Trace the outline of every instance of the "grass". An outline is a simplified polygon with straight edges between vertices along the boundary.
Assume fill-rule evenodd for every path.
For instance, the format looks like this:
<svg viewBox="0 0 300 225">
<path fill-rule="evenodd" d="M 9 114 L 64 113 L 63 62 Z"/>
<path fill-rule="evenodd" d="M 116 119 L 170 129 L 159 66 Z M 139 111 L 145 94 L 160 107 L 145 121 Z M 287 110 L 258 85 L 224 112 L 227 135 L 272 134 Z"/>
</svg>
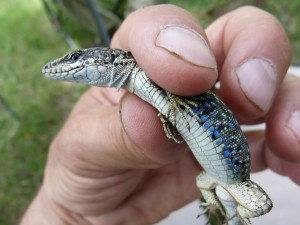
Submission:
<svg viewBox="0 0 300 225">
<path fill-rule="evenodd" d="M 87 87 L 61 83 L 44 79 L 41 73 L 41 67 L 47 62 L 61 55 L 70 50 L 61 34 L 57 32 L 50 23 L 40 0 L 11 0 L 0 2 L 0 44 L 1 48 L 0 55 L 0 103 L 3 98 L 7 105 L 3 101 L 0 108 L 0 225 L 17 224 L 21 216 L 38 189 L 42 181 L 42 177 L 49 144 L 61 126 L 76 100 Z M 269 9 L 285 26 L 292 41 L 296 62 L 300 65 L 300 44 L 298 34 L 300 16 L 297 11 L 300 7 L 297 0 L 279 3 L 274 0 L 255 1 L 258 6 Z M 216 17 L 226 11 L 245 3 L 252 4 L 254 1 L 241 1 L 209 0 L 196 1 L 192 0 L 180 1 L 171 0 L 167 2 L 177 3 L 196 15 L 204 26 L 208 24 Z M 82 32 L 77 30 L 78 37 Z"/>
<path fill-rule="evenodd" d="M 48 147 L 50 141 L 58 130 L 71 107 L 81 91 L 82 87 L 53 82 L 44 79 L 41 73 L 41 67 L 48 61 L 60 56 L 69 50 L 63 38 L 50 24 L 39 0 L 22 1 L 18 0 L 12 0 L 0 2 L 0 38 L 1 42 L 0 61 L 0 94 L 7 103 L 9 108 L 14 111 L 17 117 L 12 114 L 4 107 L 0 107 L 0 205 L 0 224 L 16 224 L 21 215 L 36 192 L 41 183 L 44 165 Z"/>
</svg>

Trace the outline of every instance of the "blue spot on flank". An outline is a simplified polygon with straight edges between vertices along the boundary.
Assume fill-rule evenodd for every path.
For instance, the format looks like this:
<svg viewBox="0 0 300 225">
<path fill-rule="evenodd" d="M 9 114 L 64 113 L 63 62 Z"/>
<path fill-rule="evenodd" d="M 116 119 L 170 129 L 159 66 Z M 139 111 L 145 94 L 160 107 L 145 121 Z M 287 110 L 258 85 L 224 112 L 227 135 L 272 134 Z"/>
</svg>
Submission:
<svg viewBox="0 0 300 225">
<path fill-rule="evenodd" d="M 224 147 L 223 147 L 225 150 L 229 150 L 230 148 L 230 146 L 228 145 L 224 145 Z"/>
<path fill-rule="evenodd" d="M 230 169 L 234 169 L 234 165 L 232 164 L 230 164 L 229 167 Z"/>
<path fill-rule="evenodd" d="M 211 116 L 214 117 L 218 114 L 214 112 L 215 113 L 211 113 Z"/>
<path fill-rule="evenodd" d="M 219 141 L 218 139 L 216 142 L 215 140 L 215 145 L 220 145 L 221 143 L 220 139 Z"/>
<path fill-rule="evenodd" d="M 227 150 L 223 152 L 223 156 L 226 158 L 230 156 L 231 154 L 231 152 Z"/>
<path fill-rule="evenodd" d="M 217 138 L 219 138 L 221 135 L 219 131 L 215 131 L 214 133 L 214 137 Z"/>
<path fill-rule="evenodd" d="M 201 120 L 203 123 L 207 121 L 208 117 L 209 116 L 203 115 L 201 116 Z"/>
<path fill-rule="evenodd" d="M 214 127 L 210 127 L 209 132 L 212 133 L 214 132 Z"/>
<path fill-rule="evenodd" d="M 191 106 L 192 111 L 197 115 L 199 115 L 201 113 L 201 109 L 200 108 L 192 107 Z"/>
<path fill-rule="evenodd" d="M 228 158 L 226 161 L 227 164 L 230 164 L 231 162 L 230 158 L 229 160 Z"/>
<path fill-rule="evenodd" d="M 212 108 L 212 105 L 208 103 L 205 103 L 205 106 L 209 108 Z"/>
<path fill-rule="evenodd" d="M 203 129 L 208 129 L 212 123 L 211 121 L 207 121 L 209 122 L 205 123 L 203 127 L 205 128 Z"/>
</svg>

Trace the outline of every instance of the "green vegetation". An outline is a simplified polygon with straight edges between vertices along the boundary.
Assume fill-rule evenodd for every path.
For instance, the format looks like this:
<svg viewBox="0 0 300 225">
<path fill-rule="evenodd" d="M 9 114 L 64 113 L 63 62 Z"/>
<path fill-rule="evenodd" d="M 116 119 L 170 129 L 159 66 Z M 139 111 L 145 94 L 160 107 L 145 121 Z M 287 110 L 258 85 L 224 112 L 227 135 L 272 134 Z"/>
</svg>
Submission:
<svg viewBox="0 0 300 225">
<path fill-rule="evenodd" d="M 63 38 L 51 25 L 43 9 L 40 1 L 36 0 L 25 1 L 17 0 L 1 1 L 0 6 L 0 43 L 1 47 L 0 56 L 0 94 L 6 101 L 9 108 L 0 106 L 0 224 L 16 224 L 19 218 L 41 184 L 43 171 L 49 143 L 63 122 L 75 100 L 79 95 L 81 86 L 69 85 L 44 79 L 41 73 L 41 68 L 44 64 L 69 50 Z M 16 113 L 18 119 L 6 109 L 10 109 Z"/>
<path fill-rule="evenodd" d="M 40 0 L 11 0 L 0 2 L 0 44 L 1 48 L 0 55 L 0 173 L 0 224 L 6 225 L 17 224 L 22 214 L 40 186 L 48 148 L 50 142 L 61 126 L 75 101 L 87 87 L 57 82 L 44 79 L 41 73 L 41 68 L 45 63 L 61 55 L 70 50 L 61 34 L 52 26 Z M 300 64 L 300 53 L 299 30 L 300 16 L 299 12 L 300 4 L 297 0 L 279 3 L 275 0 L 255 1 L 204 0 L 198 1 L 190 0 L 182 1 L 168 0 L 169 3 L 177 3 L 193 13 L 205 26 L 218 16 L 245 3 L 254 4 L 266 9 L 275 15 L 284 25 L 292 41 L 295 58 L 294 62 Z M 73 29 L 77 41 L 81 42 L 83 32 L 79 29 Z M 7 106 L 2 100 L 6 100 Z"/>
<path fill-rule="evenodd" d="M 274 15 L 283 25 L 290 39 L 293 52 L 293 64 L 300 66 L 300 29 L 299 31 L 300 23 L 300 1 L 294 0 L 290 1 L 278 0 L 232 0 L 234 1 L 226 0 L 201 0 L 197 1 L 191 0 L 183 0 L 185 1 L 177 0 L 159 0 L 159 2 L 166 2 L 178 5 L 184 8 L 190 12 L 199 20 L 203 27 L 207 26 L 213 21 L 221 15 L 222 15 L 241 6 L 247 5 L 251 5 L 265 10 Z"/>
</svg>

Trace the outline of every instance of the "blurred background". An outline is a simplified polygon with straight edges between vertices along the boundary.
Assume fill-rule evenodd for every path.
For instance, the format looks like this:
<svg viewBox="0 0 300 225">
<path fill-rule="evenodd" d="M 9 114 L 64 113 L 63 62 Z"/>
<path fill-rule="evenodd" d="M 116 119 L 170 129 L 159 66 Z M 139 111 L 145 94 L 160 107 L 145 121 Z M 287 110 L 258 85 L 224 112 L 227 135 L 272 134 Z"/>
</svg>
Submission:
<svg viewBox="0 0 300 225">
<path fill-rule="evenodd" d="M 132 11 L 150 4 L 170 3 L 178 5 L 192 13 L 199 21 L 205 27 L 222 14 L 244 5 L 253 5 L 272 13 L 283 25 L 291 41 L 293 52 L 293 65 L 300 66 L 300 0 L 287 1 L 281 0 L 254 0 L 250 1 L 234 0 L 168 0 L 164 1 L 154 0 L 145 1 L 115 0 L 76 0 L 11 0 L 7 1 L 3 0 L 0 3 L 0 142 L 0 225 L 17 224 L 24 211 L 36 193 L 41 183 L 49 144 L 64 122 L 77 99 L 88 87 L 74 84 L 57 82 L 44 79 L 41 73 L 41 68 L 45 63 L 54 59 L 77 47 L 105 46 L 109 44 L 110 38 L 126 16 Z"/>
</svg>

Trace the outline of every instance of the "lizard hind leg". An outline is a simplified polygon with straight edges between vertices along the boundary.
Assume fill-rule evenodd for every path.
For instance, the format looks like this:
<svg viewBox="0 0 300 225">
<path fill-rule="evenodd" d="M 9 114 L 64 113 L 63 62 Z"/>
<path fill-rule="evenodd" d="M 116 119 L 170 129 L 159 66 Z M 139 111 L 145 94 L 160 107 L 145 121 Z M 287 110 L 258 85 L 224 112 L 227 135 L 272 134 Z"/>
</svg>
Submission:
<svg viewBox="0 0 300 225">
<path fill-rule="evenodd" d="M 236 209 L 239 215 L 243 218 L 248 218 L 257 217 L 263 215 L 267 213 L 272 209 L 273 205 L 271 200 L 264 190 L 257 184 L 250 180 L 247 180 L 242 182 L 230 184 L 231 185 L 224 186 L 224 188 L 237 203 Z"/>
<path fill-rule="evenodd" d="M 222 206 L 217 197 L 215 191 L 216 184 L 215 183 L 208 174 L 204 171 L 197 176 L 197 182 L 196 182 L 199 189 L 202 194 L 204 201 L 205 202 L 201 202 L 200 206 L 204 209 L 203 211 L 198 217 L 202 215 L 207 215 L 207 216 L 209 220 L 208 222 L 214 221 L 216 222 L 211 224 L 223 224 L 226 220 L 227 217 L 223 207 Z"/>
<path fill-rule="evenodd" d="M 207 202 L 202 202 L 200 206 L 204 208 L 204 211 L 200 215 L 206 214 L 211 224 L 234 225 L 251 225 L 251 223 L 249 219 L 245 217 L 242 217 L 237 210 L 238 205 L 231 196 L 226 194 L 225 197 L 220 198 L 220 187 L 218 184 L 215 189 L 207 190 L 201 190 L 202 194 L 204 198 Z"/>
<path fill-rule="evenodd" d="M 201 201 L 200 206 L 203 210 L 202 212 L 198 214 L 197 218 L 199 218 L 201 216 L 206 215 L 208 219 L 206 225 L 211 223 L 212 224 L 224 224 L 224 221 L 226 221 L 226 216 L 224 211 L 222 207 L 219 203 L 215 196 L 214 192 L 211 190 L 201 190 L 201 191 L 203 198 Z"/>
<path fill-rule="evenodd" d="M 224 224 L 231 225 L 251 225 L 251 224 L 250 220 L 246 217 L 241 216 L 238 211 L 238 207 L 240 207 L 238 203 L 235 200 L 222 186 L 218 185 L 217 185 L 215 189 L 215 192 L 218 199 L 224 208 L 224 209 L 226 213 L 226 218 Z"/>
</svg>

